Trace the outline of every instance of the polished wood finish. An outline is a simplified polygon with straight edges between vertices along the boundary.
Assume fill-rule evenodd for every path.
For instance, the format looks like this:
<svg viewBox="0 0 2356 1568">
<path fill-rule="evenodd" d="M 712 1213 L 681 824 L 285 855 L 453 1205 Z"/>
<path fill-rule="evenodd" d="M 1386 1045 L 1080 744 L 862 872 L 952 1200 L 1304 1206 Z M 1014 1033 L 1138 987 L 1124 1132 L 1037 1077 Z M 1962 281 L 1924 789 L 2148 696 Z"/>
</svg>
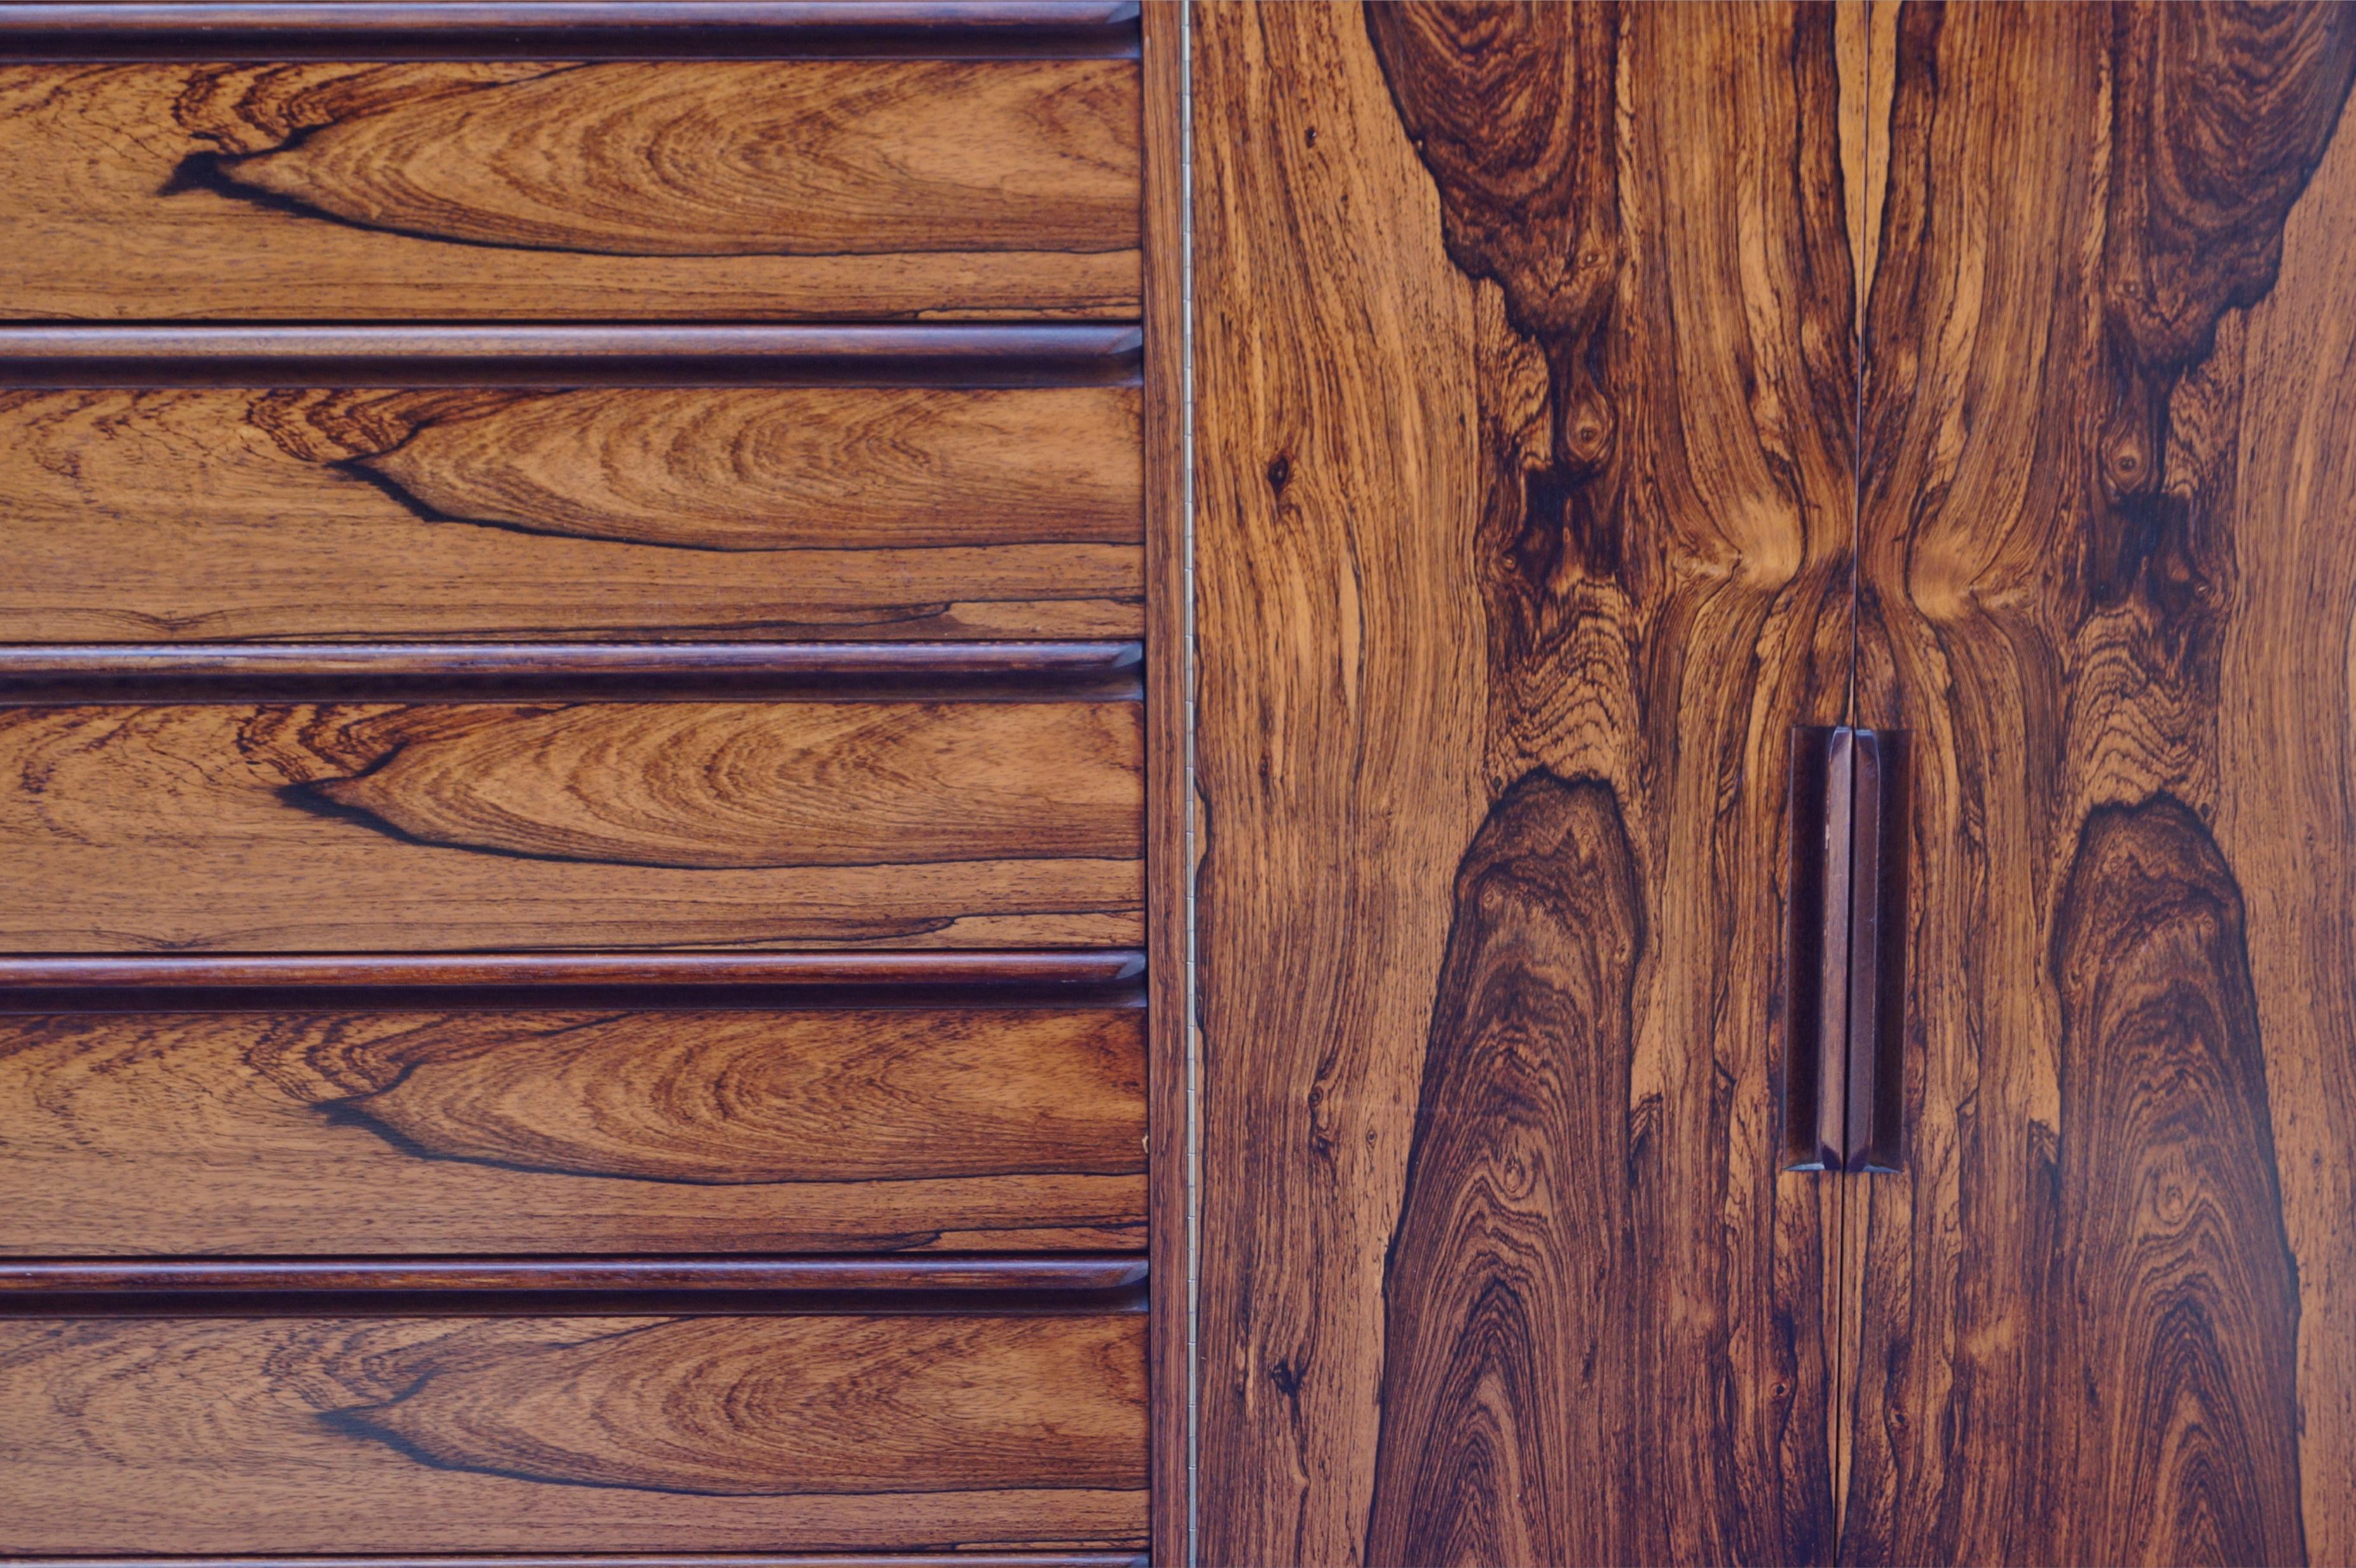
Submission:
<svg viewBox="0 0 2356 1568">
<path fill-rule="evenodd" d="M 1134 642 L 754 642 L 621 644 L 548 643 L 96 644 L 0 646 L 0 703 L 82 705 L 115 701 L 446 701 L 493 696 L 509 699 L 636 699 L 801 697 L 834 700 L 1036 699 L 1056 697 L 1136 698 L 1143 650 Z"/>
<path fill-rule="evenodd" d="M 947 1259 L 897 1257 L 448 1259 L 0 1261 L 0 1311 L 38 1314 L 54 1296 L 114 1292 L 123 1313 L 149 1312 L 155 1297 L 236 1296 L 253 1298 L 381 1296 L 390 1293 L 662 1293 L 684 1298 L 718 1294 L 765 1294 L 785 1298 L 851 1293 L 992 1293 L 1060 1291 L 1092 1296 L 1143 1284 L 1146 1262 L 1132 1256 L 989 1257 Z"/>
<path fill-rule="evenodd" d="M 693 388 L 808 386 L 992 388 L 1135 383 L 1142 339 L 1136 327 L 1072 324 L 963 323 L 953 325 L 162 325 L 110 324 L 99 325 L 16 325 L 0 333 L 0 386 L 42 389 L 327 389 L 515 388 L 557 390 L 598 386 Z"/>
<path fill-rule="evenodd" d="M 1150 1245 L 1156 1279 L 1151 1329 L 1152 1552 L 1165 1565 L 1194 1563 L 1192 1466 L 1196 1385 L 1191 1317 L 1194 1275 L 1191 1170 L 1194 1117 L 1192 720 L 1194 692 L 1187 379 L 1186 121 L 1189 83 L 1183 4 L 1157 4 L 1142 13 L 1145 232 L 1153 238 L 1145 253 L 1146 406 L 1144 428 L 1147 600 L 1147 939 L 1151 955 L 1148 1073 L 1151 1156 L 1149 1179 Z"/>
<path fill-rule="evenodd" d="M 1150 1555 L 1141 1552 L 1006 1552 L 962 1550 L 946 1552 L 873 1552 L 839 1553 L 776 1552 L 679 1555 L 601 1553 L 563 1556 L 516 1553 L 496 1555 L 374 1555 L 364 1558 L 325 1556 L 180 1556 L 166 1558 L 11 1557 L 12 1568 L 1150 1568 Z"/>
<path fill-rule="evenodd" d="M 2346 635 L 2356 571 L 2346 519 L 2356 500 L 2356 405 L 2349 399 L 2356 156 L 2343 112 L 2356 63 L 2356 10 L 2333 5 L 1905 7 L 1890 35 L 1885 217 L 1869 308 L 1863 407 L 1859 722 L 1904 726 L 1917 737 L 1907 1170 L 1864 1183 L 1851 1212 L 1868 1250 L 1843 1561 L 1879 1563 L 2344 1563 L 2356 1558 L 2356 1008 L 2350 997 L 2356 858 Z"/>
<path fill-rule="evenodd" d="M 1134 703 L 675 703 L 24 708 L 0 712 L 0 839 L 14 886 L 0 916 L 0 944 L 26 954 L 165 949 L 236 952 L 828 944 L 968 947 L 1127 944 L 1140 936 L 1140 720 Z"/>
<path fill-rule="evenodd" d="M 0 1547 L 11 1552 L 671 1552 L 793 1547 L 1119 1544 L 1141 1536 L 1146 1520 L 1143 1320 L 1138 1317 L 377 1317 L 0 1320 L 0 1462 L 13 1479 Z"/>
<path fill-rule="evenodd" d="M 1144 1552 L 956 1551 L 937 1552 L 748 1552 L 682 1554 L 606 1553 L 558 1556 L 528 1553 L 411 1555 L 372 1555 L 368 1557 L 291 1556 L 61 1557 L 17 1556 L 9 1559 L 13 1568 L 1150 1568 L 1151 1557 Z"/>
<path fill-rule="evenodd" d="M 902 1008 L 842 1011 L 94 1013 L 0 1015 L 0 1253 L 16 1255 L 787 1252 L 842 1250 L 1134 1247 L 1143 1242 L 1146 1136 L 1143 1011 Z"/>
<path fill-rule="evenodd" d="M 1786 750 L 1794 725 L 1838 719 L 1846 691 L 1854 381 L 1832 14 L 1822 7 L 1203 5 L 1195 10 L 1201 731 L 1205 1084 L 1201 1561 L 1224 1563 L 1820 1562 L 1833 1551 L 1826 1292 L 1836 1213 L 1822 1184 L 1777 1177 L 1774 1061 Z"/>
<path fill-rule="evenodd" d="M 336 3 L 239 4 L 198 0 L 89 0 L 64 4 L 18 0 L 0 11 L 0 59 L 322 59 L 361 54 L 397 59 L 509 59 L 521 49 L 572 58 L 686 59 L 830 55 L 1123 56 L 1138 52 L 1137 0 L 339 0 Z"/>
<path fill-rule="evenodd" d="M 567 61 L 561 56 L 529 60 L 376 63 L 32 65 L 0 67 L 0 129 L 15 155 L 0 176 L 0 212 L 12 239 L 0 264 L 0 315 L 13 319 L 802 318 L 1134 315 L 1139 293 L 1138 66 L 1128 59 Z"/>
<path fill-rule="evenodd" d="M 45 993 L 56 990 L 97 991 L 247 988 L 288 990 L 432 988 L 440 990 L 624 987 L 688 990 L 787 987 L 891 987 L 905 993 L 911 987 L 1110 987 L 1136 982 L 1145 974 L 1145 955 L 1133 950 L 1030 953 L 876 952 L 504 954 L 371 954 L 356 955 L 109 956 L 0 956 L 0 1001 L 12 996 L 48 1006 Z"/>
<path fill-rule="evenodd" d="M 204 389 L 0 392 L 0 544 L 17 566 L 0 585 L 0 639 L 27 644 L 399 639 L 1135 637 L 1142 632 L 1139 390 L 1110 386 L 958 390 L 909 388 L 605 389 L 552 393 L 482 389 L 373 393 Z"/>
<path fill-rule="evenodd" d="M 325 1556 L 180 1556 L 166 1558 L 12 1556 L 12 1568 L 1150 1568 L 1150 1555 L 1141 1552 L 1005 1552 L 960 1550 L 944 1552 L 884 1552 L 828 1553 L 789 1552 L 676 1554 L 606 1553 L 564 1556 L 517 1553 L 495 1555 L 374 1555 L 364 1558 Z"/>
</svg>

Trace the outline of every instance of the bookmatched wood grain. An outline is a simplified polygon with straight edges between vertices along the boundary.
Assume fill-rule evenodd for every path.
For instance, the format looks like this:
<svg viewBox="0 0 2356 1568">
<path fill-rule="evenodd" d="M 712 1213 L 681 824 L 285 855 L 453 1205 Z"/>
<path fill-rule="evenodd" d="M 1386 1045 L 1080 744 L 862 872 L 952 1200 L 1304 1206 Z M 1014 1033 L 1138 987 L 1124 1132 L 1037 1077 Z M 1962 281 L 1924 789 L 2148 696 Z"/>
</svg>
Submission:
<svg viewBox="0 0 2356 1568">
<path fill-rule="evenodd" d="M 1141 632 L 1140 391 L 1129 387 L 985 389 L 833 388 L 282 391 L 204 389 L 0 392 L 0 544 L 17 565 L 0 587 L 0 639 L 22 643 L 426 638 L 794 637 L 798 639 L 1135 636 Z"/>
<path fill-rule="evenodd" d="M 0 1015 L 0 1252 L 13 1255 L 580 1253 L 1130 1247 L 1143 1242 L 1146 1118 L 1142 1009 L 905 1008 L 797 1011 L 116 1012 Z"/>
<path fill-rule="evenodd" d="M 26 954 L 202 949 L 262 952 L 750 945 L 1087 946 L 1133 944 L 1140 934 L 1141 724 L 1134 703 L 676 703 L 239 705 L 22 708 L 0 713 L 0 839 L 11 877 L 0 942 Z"/>
<path fill-rule="evenodd" d="M 2348 1174 L 2356 1137 L 2356 1015 L 2349 1005 L 2352 702 L 2345 645 L 2356 570 L 2343 525 L 2351 503 L 2348 246 L 2356 232 L 2356 150 L 2340 123 L 2356 59 L 2356 13 L 2336 5 L 1906 8 L 1895 21 L 1886 222 L 1870 308 L 1863 411 L 1860 721 L 1916 733 L 1908 1169 L 1869 1181 L 1869 1264 L 1844 1560 L 1863 1563 L 2338 1563 L 2356 1559 L 2356 1200 Z"/>
<path fill-rule="evenodd" d="M 1145 1391 L 1141 1317 L 1070 1317 L 14 1318 L 0 1323 L 0 1453 L 14 1481 L 0 1546 L 13 1552 L 620 1552 L 1133 1542 L 1145 1529 Z"/>
<path fill-rule="evenodd" d="M 1832 16 L 1814 7 L 1199 6 L 1196 12 L 1197 246 L 1205 976 L 1203 1561 L 1230 1563 L 1815 1562 L 1833 1550 L 1824 1277 L 1836 1215 L 1821 1184 L 1777 1180 L 1772 1070 L 1786 749 L 1792 726 L 1837 718 L 1845 694 L 1854 381 Z"/>
<path fill-rule="evenodd" d="M 0 314 L 16 319 L 746 318 L 1134 315 L 1139 293 L 1138 68 L 1133 60 L 541 61 L 0 66 L 0 125 L 15 152 L 0 187 L 12 242 L 0 270 Z"/>
</svg>

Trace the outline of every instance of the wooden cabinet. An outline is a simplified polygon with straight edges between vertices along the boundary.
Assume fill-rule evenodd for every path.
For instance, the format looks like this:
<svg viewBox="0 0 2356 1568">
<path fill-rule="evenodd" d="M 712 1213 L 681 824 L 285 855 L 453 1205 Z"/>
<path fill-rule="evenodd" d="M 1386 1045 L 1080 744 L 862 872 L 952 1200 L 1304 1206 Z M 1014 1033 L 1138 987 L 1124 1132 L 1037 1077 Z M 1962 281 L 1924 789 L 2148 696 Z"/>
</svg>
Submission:
<svg viewBox="0 0 2356 1568">
<path fill-rule="evenodd" d="M 1183 1298 L 1157 1281 L 1182 1236 L 1183 934 L 1176 806 L 1183 778 L 1177 17 L 1105 0 L 525 0 L 494 5 L 357 3 L 0 6 L 0 1556 L 103 1560 L 422 1559 L 1135 1565 L 1176 1494 L 1152 1477 L 1183 1458 Z"/>
<path fill-rule="evenodd" d="M 2350 773 L 2351 268 L 2356 239 L 2356 8 L 2335 5 L 1295 6 L 1205 2 L 1194 8 L 1203 1092 L 1199 1561 L 1206 1563 L 2242 1564 L 2356 1562 L 2356 1102 Z M 1787 1040 L 1819 1018 L 1786 937 L 1794 841 L 1824 848 L 1828 814 L 1792 824 L 1794 739 L 1842 724 L 1895 737 L 1900 898 L 1839 903 L 1894 921 L 1894 987 L 1847 1016 L 1895 1019 L 1895 1170 L 1786 1171 Z"/>
<path fill-rule="evenodd" d="M 0 1555 L 43 1561 L 1025 1568 L 1743 1564 L 2267 1565 L 2356 1562 L 2356 549 L 2355 5 L 1556 0 L 465 0 L 0 5 Z"/>
</svg>

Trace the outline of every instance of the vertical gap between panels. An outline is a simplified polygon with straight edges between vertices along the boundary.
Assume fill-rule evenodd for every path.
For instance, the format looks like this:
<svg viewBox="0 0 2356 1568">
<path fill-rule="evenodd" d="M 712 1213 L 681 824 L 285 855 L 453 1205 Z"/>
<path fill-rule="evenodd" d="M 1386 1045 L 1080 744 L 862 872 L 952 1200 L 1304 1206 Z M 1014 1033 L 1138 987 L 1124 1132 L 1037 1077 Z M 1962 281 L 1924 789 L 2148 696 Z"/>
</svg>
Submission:
<svg viewBox="0 0 2356 1568">
<path fill-rule="evenodd" d="M 1198 1557 L 1199 1345 L 1201 1115 L 1201 1039 L 1196 1014 L 1196 923 L 1197 845 L 1195 600 L 1193 95 L 1192 54 L 1193 0 L 1162 0 L 1177 6 L 1180 59 L 1179 100 L 1181 407 L 1180 461 L 1181 688 L 1183 714 L 1182 874 L 1183 965 L 1180 1029 L 1185 1053 L 1185 1167 L 1183 1185 L 1186 1240 L 1185 1568 L 1193 1568 Z"/>
</svg>

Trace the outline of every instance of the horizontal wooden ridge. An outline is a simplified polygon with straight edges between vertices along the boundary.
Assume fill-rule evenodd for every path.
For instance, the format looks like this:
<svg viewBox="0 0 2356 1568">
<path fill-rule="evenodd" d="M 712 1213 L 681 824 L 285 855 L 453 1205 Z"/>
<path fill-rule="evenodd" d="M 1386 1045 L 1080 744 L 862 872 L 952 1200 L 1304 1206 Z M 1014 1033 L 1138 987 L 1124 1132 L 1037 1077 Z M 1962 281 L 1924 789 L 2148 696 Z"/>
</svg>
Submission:
<svg viewBox="0 0 2356 1568">
<path fill-rule="evenodd" d="M 288 1318 L 843 1316 L 851 1317 L 1017 1315 L 1128 1316 L 1146 1310 L 1146 1258 L 1134 1254 L 643 1258 L 517 1258 L 0 1260 L 0 1317 Z"/>
<path fill-rule="evenodd" d="M 949 325 L 36 325 L 0 329 L 0 387 L 86 389 L 198 387 L 345 388 L 844 385 L 981 387 L 1128 384 L 1139 378 L 1141 334 L 1127 325 L 975 323 Z"/>
<path fill-rule="evenodd" d="M 1134 698 L 1142 667 L 1142 645 L 1130 640 L 983 643 L 676 643 L 617 645 L 498 643 L 75 645 L 0 646 L 0 701 L 412 699 L 432 700 L 483 697 L 603 696 L 640 699 L 657 696 L 827 695 L 840 687 L 861 698 L 916 695 L 937 688 L 960 698 L 994 694 Z"/>
<path fill-rule="evenodd" d="M 680 1293 L 1110 1292 L 1144 1284 L 1146 1259 L 1131 1254 L 1031 1256 L 1010 1254 L 926 1257 L 394 1259 L 251 1259 L 0 1260 L 0 1301 L 17 1310 L 46 1297 L 102 1292 L 131 1297 L 145 1295 L 338 1296 L 380 1293 Z"/>
<path fill-rule="evenodd" d="M 771 987 L 1082 988 L 1134 986 L 1144 976 L 1145 955 L 1132 949 L 1076 951 L 953 951 L 693 953 L 615 951 L 590 953 L 0 956 L 0 990 L 191 990 L 213 988 L 314 989 L 397 987 L 567 988 L 612 987 L 692 989 Z"/>
<path fill-rule="evenodd" d="M 484 1554 L 334 1556 L 9 1557 L 10 1568 L 1148 1568 L 1150 1557 L 1140 1552 L 995 1552 L 960 1551 L 932 1552 L 633 1554 Z"/>
<path fill-rule="evenodd" d="M 493 5 L 450 0 L 346 0 L 337 4 L 86 3 L 9 5 L 0 8 L 0 59 L 325 59 L 352 56 L 489 59 L 540 53 L 571 59 L 666 59 L 909 55 L 1017 58 L 1049 56 L 1129 57 L 1138 52 L 1138 0 L 509 0 Z"/>
</svg>

